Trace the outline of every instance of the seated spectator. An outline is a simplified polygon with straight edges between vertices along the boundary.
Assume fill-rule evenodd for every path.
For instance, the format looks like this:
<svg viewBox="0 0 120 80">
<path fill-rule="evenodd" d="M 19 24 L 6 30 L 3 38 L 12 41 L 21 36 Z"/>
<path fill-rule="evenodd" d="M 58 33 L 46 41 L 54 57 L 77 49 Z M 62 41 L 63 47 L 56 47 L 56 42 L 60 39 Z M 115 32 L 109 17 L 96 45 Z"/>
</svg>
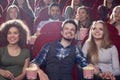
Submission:
<svg viewBox="0 0 120 80">
<path fill-rule="evenodd" d="M 44 25 L 50 22 L 57 21 L 62 21 L 64 19 L 61 17 L 61 13 L 59 5 L 57 3 L 53 3 L 51 4 L 50 4 L 48 12 L 49 18 L 49 19 L 45 21 L 41 21 L 38 26 L 37 29 L 37 33 L 41 32 L 40 31 L 40 30 L 43 26 Z"/>
<path fill-rule="evenodd" d="M 6 14 L 6 21 L 14 19 L 20 19 L 21 18 L 20 15 L 19 9 L 16 5 L 12 5 L 8 7 Z"/>
<path fill-rule="evenodd" d="M 67 19 L 75 18 L 75 15 L 77 11 L 77 8 L 81 6 L 82 5 L 82 1 L 80 0 L 72 0 L 71 3 L 71 5 L 66 7 L 64 14 L 64 18 Z"/>
<path fill-rule="evenodd" d="M 89 27 L 91 26 L 91 22 L 90 15 L 88 7 L 84 6 L 80 6 L 77 10 L 76 17 L 75 15 L 75 20 L 78 25 L 78 29 L 76 37 L 76 40 L 78 40 L 78 44 L 80 48 L 81 46 L 81 44 L 85 37 L 87 36 Z"/>
<path fill-rule="evenodd" d="M 29 44 L 34 44 L 35 41 L 38 35 L 39 37 L 40 33 L 40 29 L 46 24 L 51 22 L 62 21 L 64 19 L 61 17 L 61 13 L 60 8 L 58 4 L 54 2 L 55 3 L 52 3 L 49 7 L 48 13 L 49 15 L 49 19 L 44 21 L 41 21 L 37 27 L 37 30 L 33 36 L 31 36 L 31 38 L 29 42 L 31 43 Z"/>
<path fill-rule="evenodd" d="M 119 43 L 120 37 L 120 6 L 119 5 L 115 7 L 114 8 L 111 14 L 109 19 L 108 20 L 108 24 L 109 24 L 108 28 L 110 33 L 110 37 L 113 43 L 117 48 L 119 53 L 119 62 L 120 60 L 120 41 Z"/>
<path fill-rule="evenodd" d="M 103 3 L 103 5 L 100 5 L 98 8 L 98 15 L 101 20 L 106 21 L 107 15 L 116 5 L 115 0 L 104 0 Z"/>
<path fill-rule="evenodd" d="M 35 15 L 30 5 L 28 0 L 14 0 L 12 4 L 13 4 L 25 10 L 30 18 L 30 19 L 34 20 L 35 19 Z"/>
<path fill-rule="evenodd" d="M 25 78 L 26 68 L 28 67 L 30 59 L 30 55 L 27 49 L 25 48 L 28 40 L 29 34 L 28 36 L 29 32 L 29 31 L 27 27 L 22 21 L 18 20 L 11 20 L 6 22 L 1 25 L 0 30 L 2 34 L 2 42 L 3 46 L 0 49 L 0 80 L 23 80 Z"/>
<path fill-rule="evenodd" d="M 119 5 L 115 7 L 114 8 L 112 12 L 108 21 L 108 23 L 112 24 L 114 26 L 116 26 L 114 27 L 118 30 L 118 34 L 120 37 L 120 5 Z"/>
<path fill-rule="evenodd" d="M 55 42 L 46 44 L 40 51 L 37 57 L 32 61 L 31 65 L 31 67 L 33 63 L 34 64 L 38 66 L 40 65 L 41 68 L 43 64 L 45 69 L 46 74 L 38 67 L 38 73 L 41 80 L 73 80 L 72 76 L 72 72 L 74 64 L 77 64 L 81 66 L 81 67 L 90 66 L 94 68 L 94 70 L 97 70 L 93 73 L 97 74 L 99 72 L 98 68 L 93 65 L 89 65 L 86 60 L 83 56 L 83 55 L 80 49 L 74 44 L 73 45 L 73 41 L 75 37 L 75 35 L 77 31 L 77 26 L 75 22 L 73 21 L 75 20 L 68 20 L 64 21 L 62 25 L 61 34 L 62 38 L 59 40 Z"/>
<path fill-rule="evenodd" d="M 90 30 L 89 36 L 87 40 L 83 46 L 82 50 L 84 54 L 84 55 L 90 63 L 91 63 L 99 67 L 102 71 L 103 72 L 107 73 L 109 74 L 108 79 L 113 80 L 119 80 L 120 78 L 116 79 L 118 78 L 114 79 L 115 77 L 113 76 L 117 76 L 116 77 L 120 75 L 120 66 L 118 56 L 118 52 L 116 46 L 112 44 L 110 39 L 109 36 L 108 30 L 106 25 L 107 24 L 102 21 L 96 21 L 94 22 L 93 23 Z"/>
<path fill-rule="evenodd" d="M 7 12 L 3 12 L 5 13 L 1 16 L 0 20 L 0 24 L 1 24 L 6 21 L 13 19 L 20 19 L 20 14 L 19 9 L 16 5 L 12 5 L 8 7 L 6 11 Z"/>
<path fill-rule="evenodd" d="M 26 15 L 25 12 L 23 11 L 23 9 L 19 8 L 16 5 L 10 5 L 6 11 L 6 12 L 4 12 L 5 14 L 3 15 L 2 16 L 0 20 L 0 24 L 2 24 L 4 22 L 12 19 L 19 19 L 22 20 L 29 28 L 32 33 L 31 27 L 29 23 L 31 22 L 29 20 L 28 17 L 23 17 L 25 15 Z M 21 13 L 21 12 L 23 12 Z M 24 13 L 22 14 L 22 13 Z M 24 14 L 24 15 L 23 15 Z"/>
</svg>

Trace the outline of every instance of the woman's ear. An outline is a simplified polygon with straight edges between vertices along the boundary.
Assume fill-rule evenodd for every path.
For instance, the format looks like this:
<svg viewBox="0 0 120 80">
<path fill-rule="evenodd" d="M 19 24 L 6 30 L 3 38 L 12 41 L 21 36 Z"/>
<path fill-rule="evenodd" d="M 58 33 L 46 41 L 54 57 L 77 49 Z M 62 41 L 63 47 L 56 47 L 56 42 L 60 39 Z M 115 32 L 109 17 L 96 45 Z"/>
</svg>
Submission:
<svg viewBox="0 0 120 80">
<path fill-rule="evenodd" d="M 63 31 L 60 32 L 62 36 L 63 32 Z"/>
<path fill-rule="evenodd" d="M 48 15 L 50 15 L 50 10 L 48 10 Z"/>
</svg>

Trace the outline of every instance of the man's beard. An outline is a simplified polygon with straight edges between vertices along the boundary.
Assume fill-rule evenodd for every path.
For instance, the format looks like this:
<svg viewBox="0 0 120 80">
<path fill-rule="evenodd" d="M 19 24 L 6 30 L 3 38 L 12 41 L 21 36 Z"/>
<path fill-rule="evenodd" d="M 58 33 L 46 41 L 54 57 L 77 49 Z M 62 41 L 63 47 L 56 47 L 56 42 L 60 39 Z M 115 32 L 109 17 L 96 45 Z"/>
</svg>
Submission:
<svg viewBox="0 0 120 80">
<path fill-rule="evenodd" d="M 73 39 L 63 37 L 63 39 L 67 40 L 67 41 L 71 42 Z"/>
</svg>

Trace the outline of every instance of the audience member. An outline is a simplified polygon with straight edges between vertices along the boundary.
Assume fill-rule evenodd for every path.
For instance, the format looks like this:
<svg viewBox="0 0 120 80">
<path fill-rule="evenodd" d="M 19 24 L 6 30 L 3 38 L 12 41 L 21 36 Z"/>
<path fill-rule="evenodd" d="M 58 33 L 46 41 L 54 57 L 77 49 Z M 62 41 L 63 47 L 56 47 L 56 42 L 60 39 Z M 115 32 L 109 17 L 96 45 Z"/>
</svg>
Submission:
<svg viewBox="0 0 120 80">
<path fill-rule="evenodd" d="M 37 66 L 41 65 L 40 66 L 44 65 L 45 67 L 46 75 L 41 69 L 40 71 L 40 67 L 38 72 L 39 74 L 39 76 L 41 80 L 48 80 L 49 77 L 49 80 L 73 80 L 72 77 L 72 72 L 73 66 L 75 63 L 75 62 L 79 64 L 82 67 L 88 66 L 87 65 L 96 68 L 94 69 L 98 71 L 94 72 L 97 73 L 99 72 L 98 68 L 97 68 L 92 65 L 88 65 L 87 61 L 86 60 L 83 56 L 83 54 L 79 48 L 75 45 L 74 46 L 73 41 L 75 37 L 75 35 L 77 31 L 77 26 L 75 22 L 73 21 L 75 20 L 67 20 L 63 22 L 62 27 L 61 33 L 62 37 L 61 39 L 56 42 L 52 43 L 49 43 L 43 47 L 41 51 L 39 53 L 37 57 L 31 62 L 34 62 L 30 65 L 32 66 L 32 64 L 36 64 Z M 47 76 L 48 74 L 48 78 Z"/>
<path fill-rule="evenodd" d="M 77 10 L 77 12 L 75 16 L 75 20 L 78 25 L 81 25 L 79 27 L 89 28 L 91 24 L 90 14 L 89 9 L 88 7 L 84 6 L 80 6 Z"/>
<path fill-rule="evenodd" d="M 7 9 L 5 13 L 4 11 L 4 13 L 0 19 L 0 24 L 2 24 L 2 23 L 12 19 L 20 19 L 20 15 L 19 8 L 15 5 L 10 5 Z"/>
<path fill-rule="evenodd" d="M 114 26 L 116 26 L 114 27 L 118 30 L 118 34 L 120 37 L 120 5 L 119 5 L 115 7 L 114 8 L 112 12 L 108 21 L 108 23 L 112 24 Z"/>
<path fill-rule="evenodd" d="M 119 54 L 119 62 L 120 60 L 120 41 L 119 43 L 120 37 L 120 6 L 119 5 L 115 7 L 114 8 L 109 18 L 107 24 L 108 22 L 108 27 L 110 35 L 110 37 L 112 41 L 113 44 L 117 47 Z"/>
<path fill-rule="evenodd" d="M 19 19 L 23 21 L 29 28 L 32 33 L 30 22 L 28 18 L 29 17 L 23 17 L 23 14 L 24 14 L 25 16 L 25 12 L 23 11 L 24 10 L 19 8 L 15 5 L 10 5 L 3 16 L 2 16 L 0 20 L 0 24 L 2 24 L 2 23 L 7 21 L 10 20 L 15 19 Z M 21 13 L 21 12 L 24 13 L 22 14 Z"/>
<path fill-rule="evenodd" d="M 46 24 L 50 22 L 57 21 L 63 21 L 63 17 L 62 19 L 60 8 L 58 4 L 54 2 L 55 3 L 51 3 L 49 7 L 48 13 L 49 17 L 49 19 L 45 21 L 41 21 L 38 26 L 37 29 L 37 33 L 39 34 L 40 33 L 40 29 Z"/>
<path fill-rule="evenodd" d="M 89 36 L 87 40 L 83 46 L 82 50 L 84 54 L 84 55 L 90 63 L 91 63 L 99 67 L 102 71 L 103 72 L 107 73 L 108 75 L 108 79 L 112 80 L 116 80 L 114 79 L 115 77 L 113 76 L 117 76 L 120 75 L 120 66 L 118 56 L 118 52 L 116 46 L 112 44 L 110 38 L 109 40 L 109 35 L 108 30 L 106 24 L 107 23 L 103 23 L 105 22 L 98 20 L 100 21 L 97 21 L 93 22 L 93 23 L 90 30 Z M 120 78 L 116 79 L 119 80 Z"/>
<path fill-rule="evenodd" d="M 101 20 L 106 21 L 107 15 L 116 5 L 115 0 L 104 0 L 103 3 L 103 5 L 100 5 L 98 8 L 98 15 Z"/>
<path fill-rule="evenodd" d="M 35 41 L 38 35 L 39 37 L 40 33 L 40 30 L 43 26 L 44 28 L 44 25 L 51 22 L 62 21 L 63 21 L 63 19 L 61 15 L 60 7 L 59 7 L 58 3 L 54 3 L 56 2 L 52 3 L 51 3 L 49 7 L 48 13 L 49 15 L 49 19 L 44 21 L 41 21 L 37 27 L 37 29 L 34 35 L 32 36 L 31 37 L 30 42 L 29 40 L 30 44 L 34 44 Z"/>
<path fill-rule="evenodd" d="M 23 80 L 25 77 L 26 68 L 28 67 L 30 59 L 29 56 L 30 56 L 28 50 L 25 48 L 26 46 L 27 41 L 28 37 L 29 31 L 27 27 L 22 21 L 18 20 L 11 20 L 6 22 L 1 25 L 0 30 L 2 34 L 2 41 L 3 47 L 0 48 L 0 80 Z"/>
<path fill-rule="evenodd" d="M 28 0 L 14 0 L 12 4 L 16 5 L 21 8 L 25 10 L 30 18 L 30 19 L 34 20 L 35 19 L 35 15 L 30 5 Z"/>
<path fill-rule="evenodd" d="M 20 15 L 19 8 L 15 5 L 11 5 L 7 8 L 6 17 L 6 21 L 14 19 L 20 19 Z"/>
<path fill-rule="evenodd" d="M 91 25 L 90 15 L 88 7 L 84 6 L 80 6 L 77 10 L 77 11 L 76 15 L 75 20 L 78 25 L 78 29 L 76 37 L 76 40 L 78 40 L 78 44 L 80 48 L 81 46 L 82 40 L 84 40 L 84 39 L 87 35 L 88 34 L 88 30 Z"/>
<path fill-rule="evenodd" d="M 82 4 L 82 0 L 71 0 L 71 5 L 66 7 L 64 14 L 64 18 L 67 19 L 75 18 L 75 15 L 77 11 L 77 8 L 81 6 Z"/>
</svg>

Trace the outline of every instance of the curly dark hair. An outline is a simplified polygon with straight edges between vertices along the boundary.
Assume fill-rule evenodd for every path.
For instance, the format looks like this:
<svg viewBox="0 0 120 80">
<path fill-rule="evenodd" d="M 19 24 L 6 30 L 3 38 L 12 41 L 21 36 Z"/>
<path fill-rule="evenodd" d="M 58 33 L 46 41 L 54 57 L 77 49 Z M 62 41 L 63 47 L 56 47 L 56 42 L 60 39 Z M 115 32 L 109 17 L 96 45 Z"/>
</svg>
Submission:
<svg viewBox="0 0 120 80">
<path fill-rule="evenodd" d="M 1 41 L 3 46 L 7 46 L 9 43 L 7 40 L 7 36 L 8 32 L 11 27 L 16 27 L 18 29 L 19 33 L 20 39 L 18 43 L 18 44 L 20 47 L 21 48 L 25 48 L 30 34 L 30 32 L 27 26 L 20 20 L 16 19 L 17 20 L 10 20 L 2 24 L 0 28 L 1 34 L 1 39 L 2 37 Z"/>
</svg>

